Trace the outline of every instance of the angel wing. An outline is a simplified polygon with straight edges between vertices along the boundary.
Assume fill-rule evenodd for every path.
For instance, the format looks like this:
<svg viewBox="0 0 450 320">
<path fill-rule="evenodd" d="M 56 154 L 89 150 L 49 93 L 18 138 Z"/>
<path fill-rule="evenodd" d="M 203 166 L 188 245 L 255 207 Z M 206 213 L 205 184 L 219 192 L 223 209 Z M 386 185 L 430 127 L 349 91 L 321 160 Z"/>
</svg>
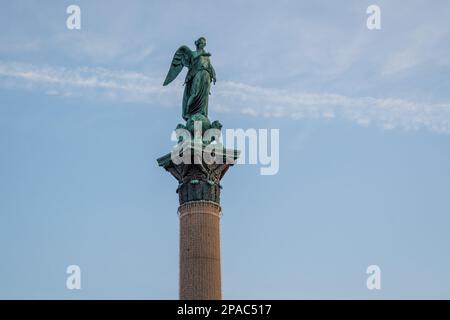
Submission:
<svg viewBox="0 0 450 320">
<path fill-rule="evenodd" d="M 172 82 L 178 75 L 184 67 L 189 67 L 191 63 L 193 56 L 192 52 L 189 47 L 185 46 L 181 46 L 175 53 L 169 70 L 167 75 L 163 84 L 165 86 Z"/>
</svg>

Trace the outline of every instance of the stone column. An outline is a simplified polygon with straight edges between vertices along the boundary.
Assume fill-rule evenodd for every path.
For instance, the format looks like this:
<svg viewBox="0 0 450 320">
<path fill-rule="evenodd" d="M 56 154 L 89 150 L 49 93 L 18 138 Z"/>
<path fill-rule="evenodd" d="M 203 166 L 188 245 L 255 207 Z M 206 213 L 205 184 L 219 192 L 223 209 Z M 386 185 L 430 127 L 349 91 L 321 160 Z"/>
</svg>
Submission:
<svg viewBox="0 0 450 320">
<path fill-rule="evenodd" d="M 220 252 L 220 219 L 221 209 L 219 205 L 210 201 L 195 201 L 185 203 L 179 207 L 180 227 L 180 265 L 179 296 L 181 300 L 186 300 L 221 299 L 221 275 Z"/>
<path fill-rule="evenodd" d="M 221 210 L 220 203 L 220 193 L 221 187 L 220 182 L 229 167 L 233 165 L 240 153 L 236 150 L 222 149 L 215 153 L 216 159 L 222 159 L 221 163 L 204 163 L 203 158 L 203 150 L 196 150 L 192 149 L 193 158 L 202 159 L 188 164 L 182 163 L 176 164 L 172 161 L 170 153 L 158 159 L 158 164 L 171 173 L 179 182 L 177 190 L 179 196 L 180 242 L 179 299 L 184 300 L 218 300 L 222 298 L 221 287 L 220 225 Z"/>
</svg>

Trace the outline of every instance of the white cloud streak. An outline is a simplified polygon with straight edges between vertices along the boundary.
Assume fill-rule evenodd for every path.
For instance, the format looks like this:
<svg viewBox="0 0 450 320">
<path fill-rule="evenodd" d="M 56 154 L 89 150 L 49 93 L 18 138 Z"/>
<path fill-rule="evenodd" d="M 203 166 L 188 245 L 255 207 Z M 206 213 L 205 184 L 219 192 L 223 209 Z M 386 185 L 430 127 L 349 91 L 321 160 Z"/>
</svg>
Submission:
<svg viewBox="0 0 450 320">
<path fill-rule="evenodd" d="M 352 97 L 338 94 L 296 92 L 272 88 L 266 88 L 228 81 L 221 81 L 212 89 L 211 104 L 219 112 L 236 112 L 247 115 L 274 118 L 309 119 L 342 119 L 364 126 L 374 125 L 386 129 L 418 130 L 423 129 L 446 134 L 450 134 L 450 103 L 423 103 L 394 98 Z M 44 67 L 24 64 L 0 62 L 0 85 L 13 88 L 38 90 L 50 95 L 99 97 L 125 103 L 144 103 L 154 106 L 176 106 L 180 104 L 182 92 L 179 80 L 176 84 L 166 87 L 161 85 L 163 79 L 149 76 L 136 72 L 114 71 L 102 68 L 66 68 Z"/>
</svg>

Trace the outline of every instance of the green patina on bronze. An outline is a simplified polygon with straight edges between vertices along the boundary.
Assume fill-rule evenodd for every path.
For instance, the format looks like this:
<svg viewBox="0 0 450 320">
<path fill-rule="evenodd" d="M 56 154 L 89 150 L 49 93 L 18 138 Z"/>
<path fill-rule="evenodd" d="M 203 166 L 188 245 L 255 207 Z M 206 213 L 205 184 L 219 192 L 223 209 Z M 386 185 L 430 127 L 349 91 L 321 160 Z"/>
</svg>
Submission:
<svg viewBox="0 0 450 320">
<path fill-rule="evenodd" d="M 177 164 L 173 163 L 170 153 L 158 159 L 158 164 L 172 174 L 177 180 L 179 184 L 177 189 L 180 205 L 187 202 L 192 201 L 203 200 L 212 201 L 220 204 L 220 190 L 221 188 L 220 181 L 231 165 L 232 166 L 239 155 L 239 151 L 227 149 L 218 150 L 215 154 L 216 158 L 222 160 L 211 163 L 205 163 L 203 155 L 203 150 L 196 150 L 194 146 L 191 147 L 191 160 L 189 164 L 183 163 Z"/>
<path fill-rule="evenodd" d="M 196 51 L 192 51 L 186 46 L 181 46 L 176 52 L 173 58 L 169 71 L 163 84 L 165 86 L 172 82 L 178 75 L 185 66 L 189 69 L 184 82 L 185 87 L 184 91 L 182 107 L 182 118 L 187 121 L 193 116 L 208 118 L 208 104 L 210 92 L 211 82 L 216 82 L 216 76 L 215 71 L 210 61 L 211 54 L 205 51 L 206 39 L 202 37 L 195 41 Z"/>
<path fill-rule="evenodd" d="M 184 67 L 189 68 L 184 83 L 184 92 L 182 104 L 182 117 L 187 124 L 178 124 L 177 129 L 185 129 L 194 135 L 194 123 L 199 121 L 202 125 L 201 130 L 202 134 L 209 129 L 222 129 L 222 124 L 216 120 L 211 123 L 208 117 L 208 108 L 211 83 L 216 83 L 216 74 L 210 60 L 211 54 L 205 51 L 206 39 L 202 37 L 195 41 L 196 50 L 192 51 L 186 46 L 181 46 L 175 53 L 169 70 L 163 85 L 168 85 L 176 78 Z M 239 151 L 221 148 L 216 151 L 216 159 L 222 159 L 216 163 L 205 163 L 203 155 L 204 150 L 211 141 L 203 140 L 199 147 L 191 145 L 192 157 L 191 162 L 177 164 L 173 163 L 170 152 L 157 160 L 159 165 L 171 173 L 179 183 L 178 190 L 180 205 L 190 201 L 206 200 L 220 203 L 220 181 L 228 169 L 239 156 Z"/>
</svg>

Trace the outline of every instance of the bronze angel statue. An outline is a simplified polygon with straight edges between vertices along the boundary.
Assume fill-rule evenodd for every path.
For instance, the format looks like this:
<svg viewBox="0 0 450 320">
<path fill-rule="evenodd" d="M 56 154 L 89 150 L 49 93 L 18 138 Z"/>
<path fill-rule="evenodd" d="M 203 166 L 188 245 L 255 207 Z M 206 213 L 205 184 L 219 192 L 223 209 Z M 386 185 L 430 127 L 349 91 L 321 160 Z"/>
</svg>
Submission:
<svg viewBox="0 0 450 320">
<path fill-rule="evenodd" d="M 211 54 L 205 51 L 206 41 L 205 37 L 200 37 L 195 43 L 197 49 L 193 52 L 188 46 L 181 46 L 176 52 L 173 58 L 170 68 L 163 84 L 165 86 L 172 82 L 178 75 L 185 66 L 189 69 L 185 79 L 184 86 L 185 84 L 182 107 L 182 118 L 187 121 L 192 118 L 192 116 L 208 118 L 208 105 L 211 83 L 216 83 L 216 76 L 215 71 L 210 61 Z"/>
</svg>

